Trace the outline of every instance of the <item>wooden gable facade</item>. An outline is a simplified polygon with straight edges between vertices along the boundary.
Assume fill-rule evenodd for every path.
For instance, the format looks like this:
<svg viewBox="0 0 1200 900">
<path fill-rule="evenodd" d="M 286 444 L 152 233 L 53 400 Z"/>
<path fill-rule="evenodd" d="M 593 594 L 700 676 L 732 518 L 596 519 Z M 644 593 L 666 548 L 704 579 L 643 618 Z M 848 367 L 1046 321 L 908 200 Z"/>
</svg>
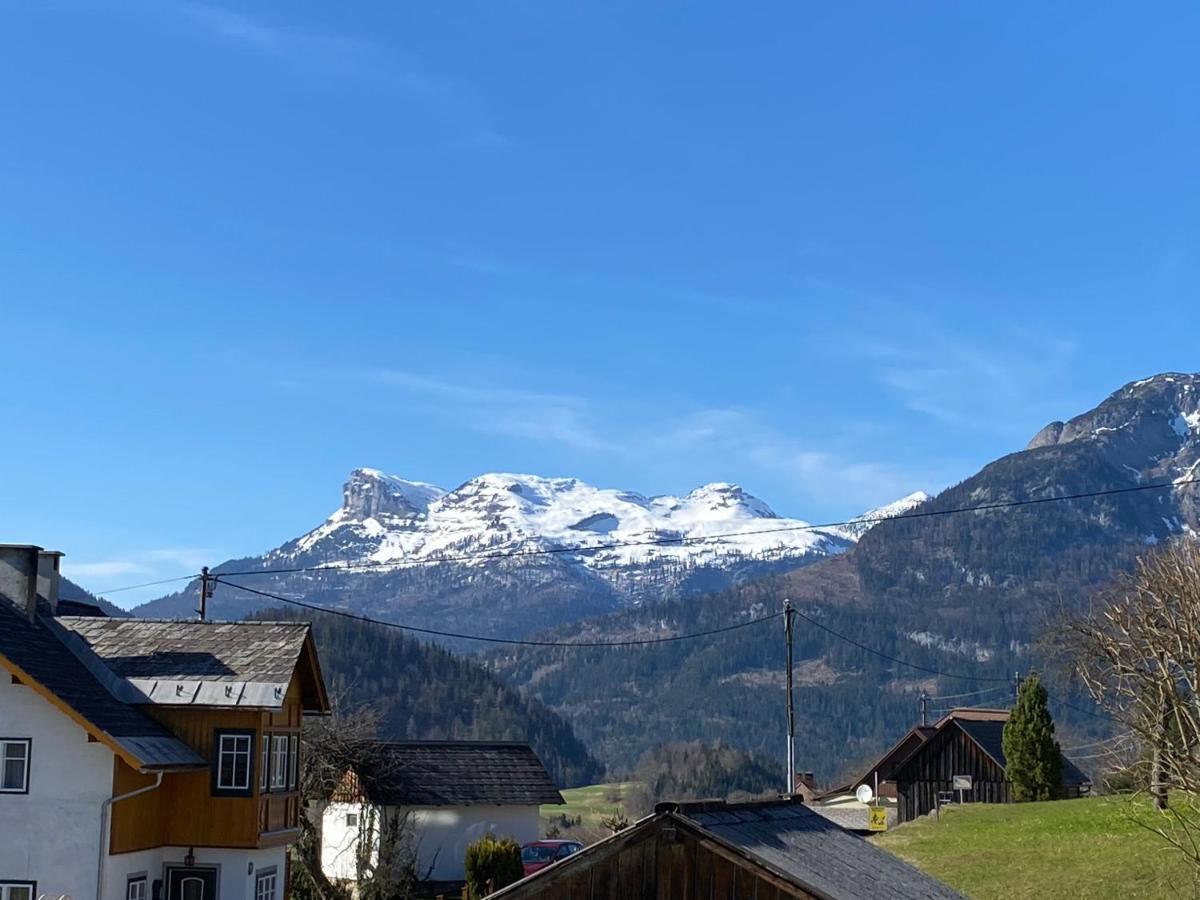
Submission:
<svg viewBox="0 0 1200 900">
<path fill-rule="evenodd" d="M 938 793 L 952 791 L 954 775 L 970 775 L 973 785 L 969 798 L 973 802 L 1004 803 L 1012 802 L 1012 789 L 1002 765 L 966 732 L 957 721 L 951 720 L 918 746 L 908 758 L 895 770 L 899 822 L 906 822 L 930 812 L 936 808 Z"/>
<path fill-rule="evenodd" d="M 645 820 L 571 858 L 572 865 L 559 865 L 502 891 L 499 896 L 505 900 L 670 900 L 710 900 L 715 897 L 754 900 L 808 900 L 817 896 L 801 889 L 779 874 L 752 861 L 746 855 L 710 838 L 680 817 L 671 816 Z"/>
</svg>

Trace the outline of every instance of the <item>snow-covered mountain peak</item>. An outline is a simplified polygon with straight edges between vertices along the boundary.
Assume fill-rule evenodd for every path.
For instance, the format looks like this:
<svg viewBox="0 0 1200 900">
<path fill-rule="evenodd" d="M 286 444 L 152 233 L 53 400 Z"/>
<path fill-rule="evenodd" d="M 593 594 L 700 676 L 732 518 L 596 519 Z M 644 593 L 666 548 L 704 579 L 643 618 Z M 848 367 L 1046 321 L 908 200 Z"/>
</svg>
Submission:
<svg viewBox="0 0 1200 900">
<path fill-rule="evenodd" d="M 597 487 L 575 478 L 487 472 L 451 490 L 389 475 L 377 469 L 354 469 L 345 485 L 343 506 L 319 527 L 270 554 L 274 560 L 320 559 L 325 564 L 405 565 L 416 562 L 452 561 L 468 566 L 493 565 L 496 554 L 551 549 L 562 563 L 581 568 L 636 594 L 635 582 L 656 566 L 669 565 L 678 579 L 697 569 L 747 571 L 799 565 L 846 550 L 863 530 L 818 529 L 801 520 L 779 517 L 769 505 L 734 483 L 712 482 L 681 496 L 667 495 L 648 497 L 637 492 Z M 898 503 L 914 503 L 917 494 Z"/>
<path fill-rule="evenodd" d="M 444 490 L 434 485 L 402 479 L 372 468 L 358 468 L 352 471 L 343 489 L 343 505 L 340 511 L 342 519 L 361 521 L 372 518 L 387 517 L 409 518 L 427 513 L 430 504 L 445 494 Z"/>
<path fill-rule="evenodd" d="M 895 501 L 867 511 L 852 519 L 850 524 L 838 527 L 836 531 L 851 540 L 856 541 L 872 527 L 883 520 L 908 513 L 932 498 L 924 491 L 919 490 Z"/>
</svg>

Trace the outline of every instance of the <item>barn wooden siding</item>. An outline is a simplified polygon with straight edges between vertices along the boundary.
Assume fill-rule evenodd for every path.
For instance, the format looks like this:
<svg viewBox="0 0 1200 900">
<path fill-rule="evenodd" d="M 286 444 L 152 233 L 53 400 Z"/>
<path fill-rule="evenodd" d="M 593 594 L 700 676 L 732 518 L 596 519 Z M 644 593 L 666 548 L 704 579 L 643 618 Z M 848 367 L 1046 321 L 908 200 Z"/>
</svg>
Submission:
<svg viewBox="0 0 1200 900">
<path fill-rule="evenodd" d="M 906 822 L 930 812 L 935 808 L 938 793 L 952 790 L 954 775 L 972 775 L 973 789 L 964 795 L 969 802 L 1008 803 L 1013 801 L 1011 786 L 1002 768 L 957 726 L 944 729 L 924 744 L 896 773 L 897 790 L 899 803 L 898 821 Z"/>
<path fill-rule="evenodd" d="M 679 900 L 788 900 L 813 897 L 745 857 L 697 833 L 677 818 L 664 818 L 646 827 L 629 828 L 627 837 L 620 835 L 586 852 L 589 858 L 582 858 L 562 872 L 548 871 L 504 892 L 504 900 Z"/>
</svg>

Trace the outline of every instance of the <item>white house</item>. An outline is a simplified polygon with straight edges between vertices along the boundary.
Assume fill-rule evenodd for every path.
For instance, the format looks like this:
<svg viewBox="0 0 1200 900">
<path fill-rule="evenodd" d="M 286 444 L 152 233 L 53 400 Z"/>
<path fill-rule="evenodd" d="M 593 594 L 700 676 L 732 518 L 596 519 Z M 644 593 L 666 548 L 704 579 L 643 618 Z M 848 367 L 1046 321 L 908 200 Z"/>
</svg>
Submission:
<svg viewBox="0 0 1200 900">
<path fill-rule="evenodd" d="M 299 741 L 303 711 L 328 711 L 325 691 L 308 625 L 289 622 L 255 623 L 173 622 L 106 617 L 96 609 L 89 615 L 59 615 L 57 595 L 59 555 L 30 545 L 0 545 L 0 900 L 70 897 L 74 900 L 282 900 L 286 883 L 286 849 L 300 834 Z"/>
<path fill-rule="evenodd" d="M 436 881 L 460 881 L 465 878 L 464 859 L 468 844 L 489 832 L 524 843 L 540 838 L 539 808 L 544 804 L 563 804 L 563 798 L 539 758 L 526 743 L 445 741 L 441 742 L 380 742 L 369 769 L 348 771 L 322 814 L 322 867 L 328 878 L 349 882 L 356 880 L 358 853 L 365 851 L 374 863 L 378 857 L 382 823 L 401 822 L 408 830 L 414 845 L 418 877 Z"/>
</svg>

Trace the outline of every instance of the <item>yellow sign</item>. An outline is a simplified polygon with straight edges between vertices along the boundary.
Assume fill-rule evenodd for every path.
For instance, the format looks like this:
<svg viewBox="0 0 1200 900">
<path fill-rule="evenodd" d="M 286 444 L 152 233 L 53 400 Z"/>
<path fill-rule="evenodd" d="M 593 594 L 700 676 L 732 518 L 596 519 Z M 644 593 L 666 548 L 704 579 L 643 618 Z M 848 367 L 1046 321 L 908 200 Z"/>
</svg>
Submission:
<svg viewBox="0 0 1200 900">
<path fill-rule="evenodd" d="M 887 818 L 887 809 L 884 807 L 872 807 L 868 810 L 870 815 L 869 822 L 869 831 L 876 832 L 886 831 L 888 827 Z"/>
</svg>

